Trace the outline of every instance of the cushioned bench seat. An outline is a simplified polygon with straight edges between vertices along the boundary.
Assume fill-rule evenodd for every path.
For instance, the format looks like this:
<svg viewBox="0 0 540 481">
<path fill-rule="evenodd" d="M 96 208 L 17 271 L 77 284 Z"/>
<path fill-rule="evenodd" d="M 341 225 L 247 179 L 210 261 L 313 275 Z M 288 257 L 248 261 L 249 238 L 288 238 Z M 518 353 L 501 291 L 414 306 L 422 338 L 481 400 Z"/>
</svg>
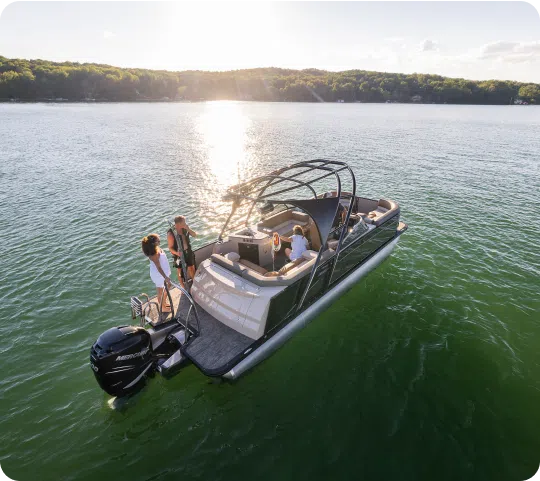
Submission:
<svg viewBox="0 0 540 481">
<path fill-rule="evenodd" d="M 264 268 L 250 261 L 244 259 L 240 259 L 238 262 L 243 265 L 249 269 L 251 269 L 263 275 L 267 273 L 268 271 Z"/>
<path fill-rule="evenodd" d="M 295 225 L 300 225 L 303 227 L 309 224 L 309 217 L 307 214 L 289 209 L 269 217 L 265 219 L 257 224 L 257 230 L 270 234 L 277 231 L 280 235 L 285 235 L 292 232 Z"/>
<path fill-rule="evenodd" d="M 399 213 L 399 207 L 394 201 L 383 199 L 379 199 L 377 208 L 373 211 L 377 214 L 375 217 L 371 219 L 372 223 L 377 227 L 388 219 Z"/>
<path fill-rule="evenodd" d="M 285 222 L 284 222 L 273 227 L 266 227 L 258 228 L 259 231 L 265 232 L 269 234 L 276 232 L 281 236 L 287 236 L 292 234 L 295 225 L 300 225 L 303 227 L 307 225 L 307 222 L 304 222 L 296 220 L 290 220 Z"/>
<path fill-rule="evenodd" d="M 257 270 L 250 267 L 254 265 L 251 262 L 241 259 L 233 261 L 219 254 L 212 254 L 211 259 L 212 261 L 228 270 L 237 274 L 248 281 L 260 286 L 284 286 L 293 284 L 296 281 L 309 273 L 316 260 L 317 252 L 313 251 L 306 251 L 304 254 L 305 261 L 299 265 L 294 267 L 284 275 L 280 275 L 275 277 L 265 277 L 263 268 L 257 266 Z M 329 249 L 322 254 L 322 260 L 325 260 L 334 254 L 333 250 Z"/>
<path fill-rule="evenodd" d="M 311 219 L 308 214 L 291 209 L 289 209 L 268 217 L 257 224 L 257 230 L 266 233 L 269 235 L 276 231 L 280 235 L 290 236 L 295 225 L 299 225 L 303 227 L 305 232 L 309 237 L 311 241 L 311 247 L 317 251 L 320 247 L 321 243 L 319 234 L 316 225 Z"/>
</svg>

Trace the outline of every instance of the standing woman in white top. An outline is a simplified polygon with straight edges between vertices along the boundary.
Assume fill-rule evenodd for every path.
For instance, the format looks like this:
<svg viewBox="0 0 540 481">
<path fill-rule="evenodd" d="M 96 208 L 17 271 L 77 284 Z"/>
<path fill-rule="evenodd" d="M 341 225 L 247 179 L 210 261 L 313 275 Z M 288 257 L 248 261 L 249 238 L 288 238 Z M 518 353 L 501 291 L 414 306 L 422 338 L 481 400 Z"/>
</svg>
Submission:
<svg viewBox="0 0 540 481">
<path fill-rule="evenodd" d="M 303 228 L 299 225 L 295 225 L 293 229 L 293 234 L 290 238 L 285 236 L 281 236 L 281 239 L 286 242 L 291 242 L 291 248 L 286 248 L 285 251 L 286 256 L 292 261 L 298 260 L 307 249 L 308 251 L 308 242 L 304 235 Z"/>
<path fill-rule="evenodd" d="M 150 260 L 150 277 L 156 286 L 158 298 L 162 300 L 161 311 L 164 312 L 170 312 L 170 306 L 168 302 L 168 296 L 164 294 L 164 287 L 166 282 L 168 288 L 170 288 L 170 277 L 171 271 L 169 263 L 165 253 L 159 246 L 160 244 L 160 239 L 159 235 L 154 233 L 147 236 L 142 239 L 142 251 Z"/>
</svg>

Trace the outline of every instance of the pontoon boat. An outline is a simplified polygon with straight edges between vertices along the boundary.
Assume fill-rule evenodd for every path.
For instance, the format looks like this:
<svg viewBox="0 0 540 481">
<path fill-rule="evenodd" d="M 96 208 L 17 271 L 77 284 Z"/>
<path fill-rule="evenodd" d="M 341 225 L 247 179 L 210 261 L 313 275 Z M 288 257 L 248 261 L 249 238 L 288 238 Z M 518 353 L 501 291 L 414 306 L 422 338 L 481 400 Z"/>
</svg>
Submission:
<svg viewBox="0 0 540 481">
<path fill-rule="evenodd" d="M 355 175 L 346 163 L 338 161 L 318 159 L 294 164 L 229 188 L 223 200 L 230 203 L 230 212 L 217 240 L 195 250 L 196 272 L 194 279 L 183 288 L 175 283 L 167 293 L 172 309 L 170 314 L 160 313 L 161 300 L 141 294 L 131 298 L 132 315 L 141 325 L 115 327 L 104 332 L 92 347 L 90 357 L 91 366 L 100 385 L 109 395 L 120 396 L 132 393 L 144 385 L 145 378 L 156 370 L 169 377 L 190 362 L 207 376 L 235 379 L 260 362 L 390 255 L 407 226 L 400 219 L 400 208 L 395 201 L 383 199 L 375 200 L 357 196 Z M 296 224 L 302 227 L 310 247 L 295 263 L 288 262 L 275 234 L 290 236 Z"/>
</svg>

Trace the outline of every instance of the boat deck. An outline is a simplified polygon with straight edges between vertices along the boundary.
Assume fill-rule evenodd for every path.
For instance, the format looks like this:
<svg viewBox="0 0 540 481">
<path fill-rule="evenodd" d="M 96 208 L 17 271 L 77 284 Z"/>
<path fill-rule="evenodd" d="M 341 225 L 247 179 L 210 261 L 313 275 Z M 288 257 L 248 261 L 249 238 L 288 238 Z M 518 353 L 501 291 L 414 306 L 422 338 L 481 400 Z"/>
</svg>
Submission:
<svg viewBox="0 0 540 481">
<path fill-rule="evenodd" d="M 241 334 L 220 322 L 198 305 L 197 306 L 197 311 L 200 323 L 200 331 L 198 337 L 192 337 L 183 350 L 185 355 L 200 369 L 207 375 L 221 375 L 229 370 L 228 366 L 246 350 L 254 341 L 246 336 Z M 181 298 L 179 311 L 181 318 L 185 319 L 190 305 L 187 300 Z M 195 317 L 192 312 L 190 319 L 190 326 L 196 327 Z"/>
<path fill-rule="evenodd" d="M 201 326 L 197 326 L 196 319 L 192 311 L 189 321 L 190 329 L 200 330 L 197 336 L 191 338 L 183 349 L 184 354 L 206 375 L 220 375 L 230 370 L 235 360 L 255 341 L 223 324 L 208 313 L 200 306 L 196 304 L 197 312 Z M 174 309 L 178 311 L 178 315 L 184 324 L 191 304 L 187 300 L 178 289 L 174 288 L 170 290 Z M 154 329 L 159 330 L 161 325 L 165 326 L 172 317 L 164 314 L 160 322 L 150 322 Z M 157 314 L 152 317 L 157 319 Z M 156 301 L 153 297 L 150 301 Z"/>
</svg>

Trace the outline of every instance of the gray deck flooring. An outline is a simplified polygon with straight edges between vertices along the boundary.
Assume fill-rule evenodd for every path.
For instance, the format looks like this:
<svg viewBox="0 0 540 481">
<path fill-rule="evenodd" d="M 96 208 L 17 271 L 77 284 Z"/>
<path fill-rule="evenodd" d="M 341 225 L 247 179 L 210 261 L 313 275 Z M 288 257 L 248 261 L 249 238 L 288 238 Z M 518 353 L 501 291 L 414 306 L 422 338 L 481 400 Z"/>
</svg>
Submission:
<svg viewBox="0 0 540 481">
<path fill-rule="evenodd" d="M 200 335 L 189 342 L 184 351 L 188 357 L 198 365 L 201 369 L 212 371 L 224 367 L 232 360 L 255 341 L 241 334 L 225 325 L 206 312 L 201 306 L 197 305 L 197 312 L 199 316 L 200 326 Z M 184 319 L 189 309 L 189 302 L 182 297 L 179 312 Z M 192 313 L 190 319 L 190 326 L 196 327 L 195 315 Z"/>
<path fill-rule="evenodd" d="M 146 312 L 146 316 L 150 323 L 154 327 L 159 326 L 165 323 L 166 321 L 171 319 L 171 313 L 162 313 L 160 318 L 158 321 L 158 310 L 156 305 L 152 305 L 150 309 L 146 310 L 147 303 L 143 303 L 143 311 Z M 180 297 L 180 289 L 172 288 L 170 292 L 175 313 L 178 305 L 178 301 Z M 159 299 L 158 301 L 157 296 L 152 296 L 154 297 L 150 297 L 149 301 L 154 303 L 159 304 Z"/>
<path fill-rule="evenodd" d="M 184 350 L 185 354 L 203 370 L 214 371 L 224 367 L 254 342 L 254 341 L 223 324 L 208 313 L 201 306 L 196 305 L 200 323 L 200 332 L 198 337 L 192 338 Z M 173 302 L 174 312 L 179 311 L 180 317 L 185 323 L 190 304 L 178 289 L 174 288 L 170 291 Z M 163 314 L 160 322 L 156 322 L 158 313 L 154 307 L 149 313 L 149 317 L 154 321 L 150 323 L 159 330 L 160 326 L 167 324 L 167 320 L 171 319 L 171 314 Z M 193 311 L 189 319 L 189 327 L 198 329 Z M 150 301 L 158 302 L 155 296 L 149 299 Z"/>
</svg>

